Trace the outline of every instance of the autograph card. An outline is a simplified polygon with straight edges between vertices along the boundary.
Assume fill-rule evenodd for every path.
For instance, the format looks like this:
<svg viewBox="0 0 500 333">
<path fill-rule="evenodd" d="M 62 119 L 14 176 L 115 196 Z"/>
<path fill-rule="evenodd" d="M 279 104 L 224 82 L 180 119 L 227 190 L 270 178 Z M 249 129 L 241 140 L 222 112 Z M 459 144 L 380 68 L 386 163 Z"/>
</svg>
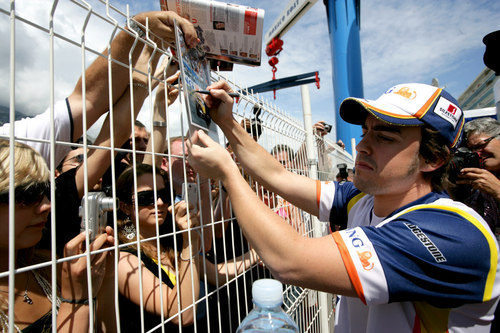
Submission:
<svg viewBox="0 0 500 333">
<path fill-rule="evenodd" d="M 200 90 L 204 90 L 210 83 L 210 72 L 209 63 L 205 56 L 204 52 L 200 47 L 188 48 L 185 42 L 183 34 L 175 21 L 175 31 L 177 54 L 179 60 L 182 86 L 183 96 L 184 94 L 190 128 L 193 126 L 198 129 L 202 129 L 208 132 L 210 136 L 217 133 L 216 125 L 211 119 L 207 108 L 201 95 L 195 91 Z"/>
</svg>

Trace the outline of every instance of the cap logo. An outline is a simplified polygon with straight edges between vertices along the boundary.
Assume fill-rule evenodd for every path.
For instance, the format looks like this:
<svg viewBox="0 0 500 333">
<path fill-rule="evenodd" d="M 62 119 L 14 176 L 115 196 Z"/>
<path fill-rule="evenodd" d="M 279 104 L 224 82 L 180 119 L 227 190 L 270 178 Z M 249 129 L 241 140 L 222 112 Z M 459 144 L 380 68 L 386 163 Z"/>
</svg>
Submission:
<svg viewBox="0 0 500 333">
<path fill-rule="evenodd" d="M 414 100 L 417 94 L 414 90 L 409 90 L 411 89 L 407 87 L 403 87 L 398 90 L 399 91 L 394 91 L 394 94 L 397 94 L 407 99 Z"/>
<path fill-rule="evenodd" d="M 456 114 L 457 108 L 457 107 L 452 104 L 450 104 L 447 110 L 450 113 L 454 115 Z"/>
<path fill-rule="evenodd" d="M 445 98 L 441 97 L 438 102 L 434 109 L 434 113 L 441 117 L 443 119 L 452 124 L 453 128 L 456 128 L 457 124 L 462 116 L 462 112 L 458 106 L 452 103 Z"/>
</svg>

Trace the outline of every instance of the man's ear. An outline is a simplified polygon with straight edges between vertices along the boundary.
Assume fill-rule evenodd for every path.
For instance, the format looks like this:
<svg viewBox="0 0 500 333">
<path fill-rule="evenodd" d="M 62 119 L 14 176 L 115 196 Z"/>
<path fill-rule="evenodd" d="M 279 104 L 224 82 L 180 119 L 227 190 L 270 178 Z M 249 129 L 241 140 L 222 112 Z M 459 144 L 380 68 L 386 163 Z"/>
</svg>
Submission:
<svg viewBox="0 0 500 333">
<path fill-rule="evenodd" d="M 420 157 L 420 171 L 425 172 L 431 172 L 436 170 L 442 166 L 443 166 L 445 160 L 439 159 L 436 161 L 431 161 L 427 160 L 422 157 Z"/>
<path fill-rule="evenodd" d="M 160 170 L 161 169 L 168 173 L 169 171 L 169 167 L 168 158 L 164 157 L 162 157 L 162 161 L 160 166 Z"/>
</svg>

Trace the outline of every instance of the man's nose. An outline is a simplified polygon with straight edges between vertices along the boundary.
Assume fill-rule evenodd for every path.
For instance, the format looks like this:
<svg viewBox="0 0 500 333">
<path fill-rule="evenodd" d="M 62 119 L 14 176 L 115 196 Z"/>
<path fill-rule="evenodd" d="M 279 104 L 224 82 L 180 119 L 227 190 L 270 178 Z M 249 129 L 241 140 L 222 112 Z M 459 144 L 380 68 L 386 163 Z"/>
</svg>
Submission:
<svg viewBox="0 0 500 333">
<path fill-rule="evenodd" d="M 365 134 L 363 138 L 361 140 L 356 146 L 356 151 L 359 153 L 364 153 L 369 155 L 371 151 L 371 148 L 369 140 L 369 135 L 367 134 Z"/>
</svg>

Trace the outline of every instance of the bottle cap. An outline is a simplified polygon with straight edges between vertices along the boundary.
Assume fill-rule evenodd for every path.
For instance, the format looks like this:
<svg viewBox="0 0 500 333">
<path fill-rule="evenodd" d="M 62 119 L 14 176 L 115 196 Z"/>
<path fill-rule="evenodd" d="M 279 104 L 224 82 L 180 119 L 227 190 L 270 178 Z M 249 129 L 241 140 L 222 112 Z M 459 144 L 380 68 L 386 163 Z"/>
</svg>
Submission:
<svg viewBox="0 0 500 333">
<path fill-rule="evenodd" d="M 259 305 L 268 306 L 273 306 L 283 304 L 282 286 L 281 282 L 273 279 L 261 279 L 254 282 L 252 286 L 252 291 L 253 301 Z"/>
</svg>

